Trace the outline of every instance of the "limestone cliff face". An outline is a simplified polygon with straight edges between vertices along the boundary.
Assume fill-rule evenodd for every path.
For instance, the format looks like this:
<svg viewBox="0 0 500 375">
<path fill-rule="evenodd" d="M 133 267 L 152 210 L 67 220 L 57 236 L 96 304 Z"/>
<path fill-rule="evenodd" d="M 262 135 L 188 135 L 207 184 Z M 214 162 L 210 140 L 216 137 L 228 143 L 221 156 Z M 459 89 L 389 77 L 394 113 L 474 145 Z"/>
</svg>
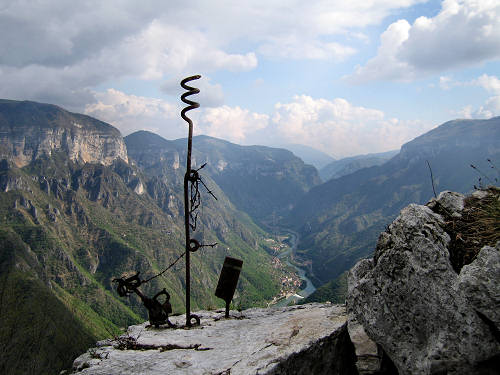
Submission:
<svg viewBox="0 0 500 375">
<path fill-rule="evenodd" d="M 18 167 L 22 167 L 34 160 L 43 156 L 49 156 L 58 152 L 63 152 L 73 161 L 104 164 L 109 165 L 118 158 L 128 162 L 126 147 L 120 132 L 110 125 L 87 116 L 68 112 L 56 106 L 26 101 L 21 102 L 17 101 L 0 100 L 0 159 L 7 159 Z"/>
</svg>

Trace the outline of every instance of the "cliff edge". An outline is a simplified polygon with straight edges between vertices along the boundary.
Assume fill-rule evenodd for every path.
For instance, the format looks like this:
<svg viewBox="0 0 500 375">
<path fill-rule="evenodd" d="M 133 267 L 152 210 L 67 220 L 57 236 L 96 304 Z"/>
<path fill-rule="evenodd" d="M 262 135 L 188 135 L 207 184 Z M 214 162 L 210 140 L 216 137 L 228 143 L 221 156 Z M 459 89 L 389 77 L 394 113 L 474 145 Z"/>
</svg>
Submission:
<svg viewBox="0 0 500 375">
<path fill-rule="evenodd" d="M 18 167 L 22 167 L 43 156 L 49 156 L 56 152 L 64 152 L 71 160 L 97 164 L 109 165 L 119 158 L 128 163 L 127 151 L 124 141 L 118 129 L 106 123 L 84 115 L 69 112 L 54 105 L 25 101 L 0 100 L 0 159 L 6 159 L 12 162 Z"/>
<path fill-rule="evenodd" d="M 346 314 L 345 307 L 340 305 L 313 304 L 282 308 L 260 309 L 251 309 L 240 312 L 232 311 L 230 319 L 224 319 L 223 311 L 201 311 L 196 314 L 201 317 L 201 325 L 190 329 L 183 329 L 180 325 L 184 320 L 184 316 L 173 317 L 172 322 L 180 324 L 178 328 L 158 328 L 148 327 L 147 323 L 129 327 L 127 334 L 113 340 L 101 342 L 98 348 L 91 349 L 74 361 L 74 370 L 81 374 L 149 374 L 205 374 L 219 375 L 240 374 L 282 374 L 355 375 L 354 352 L 347 333 Z"/>
</svg>

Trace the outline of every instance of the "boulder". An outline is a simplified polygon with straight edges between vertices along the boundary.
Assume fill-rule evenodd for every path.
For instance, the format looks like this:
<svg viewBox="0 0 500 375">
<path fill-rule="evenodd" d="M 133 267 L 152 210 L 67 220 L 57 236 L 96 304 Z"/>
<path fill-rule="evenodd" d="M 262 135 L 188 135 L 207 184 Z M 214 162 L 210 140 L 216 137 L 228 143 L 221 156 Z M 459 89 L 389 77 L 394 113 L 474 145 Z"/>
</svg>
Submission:
<svg viewBox="0 0 500 375">
<path fill-rule="evenodd" d="M 360 261 L 349 273 L 348 284 L 348 312 L 362 324 L 368 336 L 378 344 L 394 363 L 400 374 L 493 374 L 498 368 L 500 349 L 498 338 L 500 302 L 500 243 L 494 248 L 484 246 L 474 261 L 469 265 L 463 267 L 459 274 L 452 268 L 448 246 L 451 238 L 445 230 L 445 221 L 441 215 L 432 211 L 430 207 L 439 206 L 441 213 L 443 206 L 450 217 L 458 217 L 463 208 L 463 196 L 448 192 L 443 194 L 429 207 L 412 204 L 402 210 L 399 216 L 379 238 L 374 258 Z"/>
<path fill-rule="evenodd" d="M 480 252 L 472 263 L 463 267 L 460 273 L 458 281 L 458 289 L 467 296 L 468 301 L 474 310 L 489 321 L 493 323 L 498 333 L 500 326 L 500 255 L 500 242 L 498 242 L 495 248 L 488 246 L 483 247 Z"/>
</svg>

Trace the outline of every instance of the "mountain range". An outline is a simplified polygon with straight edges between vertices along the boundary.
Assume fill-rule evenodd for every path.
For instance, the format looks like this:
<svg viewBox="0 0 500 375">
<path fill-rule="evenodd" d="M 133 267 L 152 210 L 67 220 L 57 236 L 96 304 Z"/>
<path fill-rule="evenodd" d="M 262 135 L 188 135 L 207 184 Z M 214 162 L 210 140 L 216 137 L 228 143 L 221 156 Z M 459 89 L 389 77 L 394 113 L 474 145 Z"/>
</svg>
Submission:
<svg viewBox="0 0 500 375">
<path fill-rule="evenodd" d="M 335 158 L 327 154 L 312 147 L 300 144 L 284 144 L 279 147 L 289 150 L 306 163 L 312 165 L 320 171 L 323 168 L 327 165 L 335 161 Z"/>
<path fill-rule="evenodd" d="M 121 328 L 146 319 L 145 309 L 137 297 L 120 298 L 115 290 L 114 278 L 140 271 L 143 279 L 153 276 L 164 269 L 183 253 L 184 244 L 182 183 L 185 141 L 169 142 L 149 133 L 133 135 L 124 140 L 116 128 L 87 116 L 71 113 L 53 105 L 2 100 L 0 104 L 0 238 L 1 258 L 0 351 L 2 358 L 0 372 L 5 374 L 50 373 L 69 365 L 74 357 L 96 340 L 119 333 Z M 280 272 L 272 267 L 266 232 L 256 225 L 249 215 L 233 204 L 211 175 L 224 182 L 224 170 L 238 174 L 243 189 L 252 182 L 273 184 L 278 189 L 288 190 L 291 197 L 309 186 L 296 181 L 301 169 L 319 181 L 315 170 L 287 151 L 259 148 L 241 149 L 242 159 L 263 161 L 241 167 L 240 172 L 227 155 L 240 147 L 218 140 L 201 138 L 199 144 L 214 142 L 226 146 L 227 151 L 220 151 L 216 166 L 200 171 L 208 188 L 213 192 L 217 200 L 202 191 L 202 206 L 194 238 L 205 244 L 218 243 L 215 248 L 203 248 L 192 255 L 191 309 L 212 308 L 225 304 L 213 295 L 221 266 L 226 255 L 242 259 L 244 263 L 234 303 L 241 308 L 263 305 L 280 291 Z M 164 287 L 169 292 L 174 312 L 182 313 L 184 304 L 184 269 L 182 260 L 172 270 L 141 287 L 144 293 L 151 296 Z M 155 147 L 154 140 L 173 147 L 160 154 Z M 143 137 L 151 148 L 139 154 Z M 208 158 L 196 150 L 193 156 L 200 161 Z M 243 199 L 248 196 L 248 189 L 241 192 Z M 226 158 L 230 162 L 221 170 Z"/>
<path fill-rule="evenodd" d="M 493 184 L 498 186 L 499 170 L 495 164 L 500 158 L 500 116 L 486 120 L 457 120 L 448 122 L 426 133 L 403 145 L 400 152 L 384 164 L 362 169 L 312 188 L 291 211 L 288 222 L 300 235 L 301 239 L 297 253 L 302 258 L 311 262 L 310 275 L 320 286 L 329 282 L 330 292 L 320 289 L 316 295 L 337 295 L 336 286 L 346 284 L 336 279 L 353 266 L 357 259 L 369 256 L 373 251 L 378 235 L 403 207 L 411 203 L 425 204 L 437 192 L 449 190 L 465 193 L 472 191 L 475 186 Z M 309 300 L 315 300 L 314 294 Z"/>
<path fill-rule="evenodd" d="M 344 158 L 332 161 L 318 170 L 323 181 L 326 181 L 344 176 L 353 173 L 357 170 L 373 166 L 382 165 L 394 156 L 399 153 L 399 150 L 390 151 L 381 153 L 375 153 Z"/>
<path fill-rule="evenodd" d="M 261 146 L 241 146 L 223 140 L 205 136 L 198 136 L 193 138 L 193 164 L 196 169 L 206 163 L 206 166 L 201 172 L 211 177 L 233 204 L 239 209 L 247 213 L 257 221 L 264 221 L 272 215 L 284 216 L 288 214 L 298 200 L 312 187 L 321 183 L 318 172 L 314 167 L 305 163 L 288 150 Z M 170 168 L 178 169 L 185 164 L 186 152 L 186 139 L 170 141 L 152 133 L 140 131 L 124 137 L 129 154 L 137 163 L 140 167 L 152 174 L 162 174 Z"/>
<path fill-rule="evenodd" d="M 98 339 L 119 333 L 121 328 L 146 319 L 145 310 L 137 297 L 119 298 L 112 278 L 140 271 L 143 278 L 155 276 L 183 253 L 183 182 L 186 160 L 186 139 L 167 140 L 153 133 L 142 131 L 123 137 L 115 127 L 87 116 L 68 112 L 57 106 L 25 101 L 0 100 L 0 326 L 0 372 L 5 374 L 52 373 L 69 365 L 73 357 Z M 308 267 L 308 276 L 320 287 L 311 299 L 332 300 L 345 285 L 344 274 L 358 259 L 372 254 L 379 233 L 405 205 L 426 202 L 436 191 L 448 189 L 466 193 L 475 185 L 490 183 L 500 176 L 493 163 L 500 158 L 500 121 L 499 117 L 488 120 L 459 120 L 446 123 L 404 145 L 397 155 L 370 155 L 343 161 L 327 182 L 322 183 L 317 169 L 287 150 L 261 146 L 242 146 L 207 136 L 196 136 L 193 141 L 193 166 L 198 168 L 206 187 L 217 197 L 215 201 L 202 186 L 202 207 L 194 237 L 204 244 L 219 243 L 215 248 L 202 248 L 192 256 L 192 309 L 217 307 L 224 304 L 213 295 L 222 262 L 227 255 L 242 259 L 244 263 L 234 303 L 241 308 L 264 305 L 280 290 L 280 271 L 273 268 L 268 241 L 272 227 L 288 228 L 300 234 L 295 260 Z M 173 269 L 143 286 L 145 294 L 152 295 L 164 287 L 170 294 L 174 312 L 182 314 L 184 301 L 184 264 L 182 260 Z"/>
</svg>

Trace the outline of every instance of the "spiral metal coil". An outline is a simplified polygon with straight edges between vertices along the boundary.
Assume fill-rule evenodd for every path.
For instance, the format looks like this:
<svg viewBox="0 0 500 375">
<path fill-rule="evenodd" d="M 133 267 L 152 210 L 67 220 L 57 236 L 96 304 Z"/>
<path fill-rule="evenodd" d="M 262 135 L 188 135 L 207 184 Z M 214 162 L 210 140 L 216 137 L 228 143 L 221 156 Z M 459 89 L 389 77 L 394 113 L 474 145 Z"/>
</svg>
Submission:
<svg viewBox="0 0 500 375">
<path fill-rule="evenodd" d="M 195 75 L 186 78 L 182 80 L 180 84 L 183 89 L 188 90 L 181 95 L 181 100 L 185 103 L 189 105 L 183 109 L 182 109 L 181 113 L 181 117 L 188 123 L 191 131 L 193 125 L 192 120 L 186 116 L 186 112 L 187 112 L 193 109 L 199 108 L 200 104 L 187 98 L 189 96 L 194 95 L 200 93 L 200 89 L 187 85 L 188 82 L 202 78 L 201 75 Z"/>
</svg>

